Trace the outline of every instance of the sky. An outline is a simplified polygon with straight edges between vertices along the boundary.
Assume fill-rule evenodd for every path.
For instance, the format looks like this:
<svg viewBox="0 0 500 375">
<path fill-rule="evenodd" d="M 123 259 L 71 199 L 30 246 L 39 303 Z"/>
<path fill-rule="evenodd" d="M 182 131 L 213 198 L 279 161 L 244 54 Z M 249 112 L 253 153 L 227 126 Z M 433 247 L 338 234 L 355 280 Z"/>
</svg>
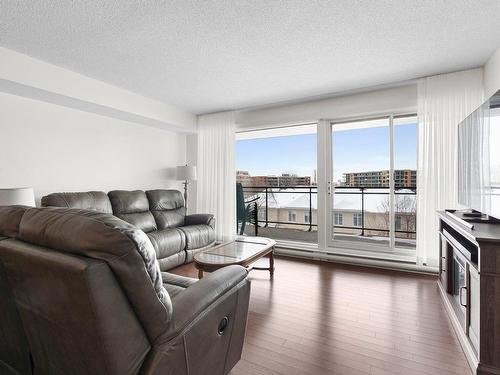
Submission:
<svg viewBox="0 0 500 375">
<path fill-rule="evenodd" d="M 317 146 L 316 134 L 299 135 L 245 140 L 236 140 L 236 170 L 248 171 L 251 175 L 279 175 L 283 173 L 292 173 L 303 176 L 313 176 L 313 172 L 316 168 Z M 388 127 L 353 129 L 333 132 L 332 151 L 334 163 L 334 181 L 341 179 L 342 173 L 389 169 L 389 132 Z M 395 126 L 394 134 L 395 140 L 395 169 L 416 169 L 417 141 L 417 128 L 416 124 Z"/>
<path fill-rule="evenodd" d="M 243 140 L 237 140 L 236 145 L 236 170 L 248 171 L 251 175 L 279 175 L 283 173 L 293 173 L 304 176 L 312 176 L 316 165 L 317 141 L 316 134 L 299 135 Z"/>
</svg>

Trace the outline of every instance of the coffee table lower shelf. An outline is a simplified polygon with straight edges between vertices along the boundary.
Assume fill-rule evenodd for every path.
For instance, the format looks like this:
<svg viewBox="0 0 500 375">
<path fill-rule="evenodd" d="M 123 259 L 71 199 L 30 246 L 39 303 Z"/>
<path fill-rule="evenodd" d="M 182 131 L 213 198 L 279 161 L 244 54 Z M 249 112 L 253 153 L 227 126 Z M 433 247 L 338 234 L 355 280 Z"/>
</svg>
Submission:
<svg viewBox="0 0 500 375">
<path fill-rule="evenodd" d="M 223 267 L 231 265 L 240 265 L 247 268 L 248 271 L 255 270 L 262 270 L 269 271 L 272 278 L 274 274 L 274 250 L 276 243 L 274 240 L 262 237 L 239 237 L 234 241 L 220 244 L 197 254 L 194 257 L 195 266 L 198 270 L 199 279 L 203 278 L 204 272 L 212 272 Z M 252 264 L 269 254 L 269 267 L 252 266 Z"/>
</svg>

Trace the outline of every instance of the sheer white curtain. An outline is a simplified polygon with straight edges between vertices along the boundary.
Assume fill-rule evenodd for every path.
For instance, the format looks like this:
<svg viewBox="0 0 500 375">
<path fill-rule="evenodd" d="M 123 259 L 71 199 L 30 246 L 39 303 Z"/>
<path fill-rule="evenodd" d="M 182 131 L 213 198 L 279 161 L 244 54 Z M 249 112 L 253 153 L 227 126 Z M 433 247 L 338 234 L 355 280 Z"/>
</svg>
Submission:
<svg viewBox="0 0 500 375">
<path fill-rule="evenodd" d="M 461 126 L 458 130 L 459 134 L 458 139 L 467 140 L 458 143 L 458 160 L 457 177 L 458 197 L 461 203 L 467 207 L 476 209 L 485 212 L 489 212 L 491 207 L 490 154 L 490 138 L 489 103 L 483 105 L 465 120 L 463 122 L 464 126 Z"/>
<path fill-rule="evenodd" d="M 228 241 L 233 239 L 236 232 L 235 195 L 235 125 L 233 112 L 224 112 L 200 116 L 198 120 L 198 144 L 197 167 L 198 178 L 197 183 L 197 212 L 214 213 L 216 220 L 216 239 L 220 241 Z"/>
<path fill-rule="evenodd" d="M 438 265 L 439 252 L 438 223 L 436 211 L 457 207 L 457 144 L 458 124 L 483 102 L 482 68 L 460 72 L 429 77 L 419 80 L 418 85 L 419 148 L 418 155 L 417 198 L 418 205 L 417 226 L 417 263 L 434 267 Z"/>
</svg>

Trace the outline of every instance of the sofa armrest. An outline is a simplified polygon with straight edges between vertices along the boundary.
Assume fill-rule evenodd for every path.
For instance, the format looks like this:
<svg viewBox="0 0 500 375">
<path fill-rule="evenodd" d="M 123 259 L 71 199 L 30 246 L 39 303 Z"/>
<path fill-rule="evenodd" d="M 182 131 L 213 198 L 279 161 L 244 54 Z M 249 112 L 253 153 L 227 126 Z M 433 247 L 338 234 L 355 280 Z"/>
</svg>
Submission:
<svg viewBox="0 0 500 375">
<path fill-rule="evenodd" d="M 167 340 L 177 335 L 193 321 L 201 315 L 213 304 L 223 297 L 227 292 L 234 288 L 241 282 L 246 279 L 248 272 L 244 267 L 238 266 L 227 266 L 207 275 L 202 279 L 190 286 L 173 300 L 173 314 L 169 326 L 168 335 L 164 336 Z"/>
<path fill-rule="evenodd" d="M 214 229 L 215 227 L 215 219 L 214 215 L 210 214 L 193 214 L 189 215 L 185 215 L 185 225 L 193 225 L 204 224 L 208 225 Z"/>
<path fill-rule="evenodd" d="M 143 364 L 141 371 L 141 375 L 174 375 L 205 374 L 228 374 L 241 357 L 246 327 L 250 293 L 250 282 L 247 278 L 247 271 L 241 266 L 228 266 L 212 273 L 196 283 L 190 286 L 173 299 L 173 315 L 166 332 L 154 343 Z"/>
</svg>

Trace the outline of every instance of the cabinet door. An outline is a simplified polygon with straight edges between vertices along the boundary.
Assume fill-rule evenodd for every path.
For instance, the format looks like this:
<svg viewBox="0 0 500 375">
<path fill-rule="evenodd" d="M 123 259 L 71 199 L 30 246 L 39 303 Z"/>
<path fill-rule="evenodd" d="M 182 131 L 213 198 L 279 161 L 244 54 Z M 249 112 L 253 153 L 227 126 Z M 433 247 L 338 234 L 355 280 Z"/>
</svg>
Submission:
<svg viewBox="0 0 500 375">
<path fill-rule="evenodd" d="M 480 311 L 480 293 L 479 274 L 473 267 L 469 267 L 469 296 L 468 300 L 469 316 L 469 325 L 468 334 L 470 341 L 472 345 L 478 354 L 479 349 L 479 345 L 480 319 L 479 315 Z"/>
</svg>

